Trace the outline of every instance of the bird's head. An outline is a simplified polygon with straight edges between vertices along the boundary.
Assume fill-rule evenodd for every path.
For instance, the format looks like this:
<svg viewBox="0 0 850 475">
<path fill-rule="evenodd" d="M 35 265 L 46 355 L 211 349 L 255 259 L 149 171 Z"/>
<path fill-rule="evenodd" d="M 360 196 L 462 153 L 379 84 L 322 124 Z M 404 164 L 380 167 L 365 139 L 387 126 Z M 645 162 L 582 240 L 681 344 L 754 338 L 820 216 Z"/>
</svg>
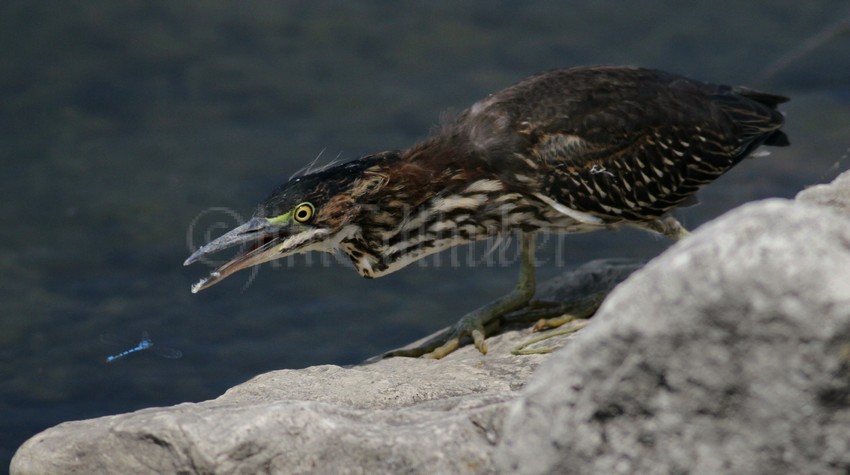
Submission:
<svg viewBox="0 0 850 475">
<path fill-rule="evenodd" d="M 206 256 L 238 245 L 243 246 L 238 254 L 192 287 L 194 293 L 216 284 L 235 272 L 266 262 L 295 254 L 311 251 L 335 252 L 339 247 L 340 242 L 358 231 L 357 218 L 363 207 L 360 199 L 377 191 L 386 180 L 385 176 L 375 171 L 385 161 L 396 155 L 391 152 L 367 157 L 323 170 L 293 178 L 278 188 L 258 207 L 252 219 L 201 247 L 185 261 L 183 265 L 189 265 Z"/>
</svg>

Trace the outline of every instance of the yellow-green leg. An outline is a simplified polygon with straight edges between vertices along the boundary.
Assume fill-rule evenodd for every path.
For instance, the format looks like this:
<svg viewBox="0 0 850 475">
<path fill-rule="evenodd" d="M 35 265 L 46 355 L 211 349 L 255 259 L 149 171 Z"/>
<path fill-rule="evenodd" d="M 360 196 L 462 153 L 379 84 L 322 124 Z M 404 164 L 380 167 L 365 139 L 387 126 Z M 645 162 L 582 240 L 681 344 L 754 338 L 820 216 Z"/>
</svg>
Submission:
<svg viewBox="0 0 850 475">
<path fill-rule="evenodd" d="M 471 337 L 476 348 L 483 353 L 487 353 L 486 337 L 496 331 L 503 324 L 511 324 L 537 322 L 534 327 L 535 331 L 558 327 L 572 321 L 586 319 L 593 315 L 607 295 L 619 281 L 600 283 L 593 293 L 575 298 L 563 303 L 531 302 L 536 290 L 534 262 L 534 234 L 525 232 L 521 237 L 520 272 L 517 285 L 509 294 L 486 305 L 464 316 L 454 325 L 415 348 L 395 350 L 387 353 L 383 357 L 399 356 L 435 358 L 440 359 L 457 349 L 465 337 Z M 678 240 L 689 235 L 688 231 L 675 219 L 669 216 L 643 225 L 645 229 Z M 561 334 L 574 332 L 584 325 L 573 325 L 561 332 L 548 333 L 513 350 L 522 354 L 551 351 L 551 349 L 533 350 L 523 350 L 529 345 Z"/>
<path fill-rule="evenodd" d="M 528 322 L 537 320 L 533 327 L 533 331 L 542 331 L 559 327 L 571 322 L 577 323 L 561 330 L 550 332 L 527 341 L 511 350 L 513 354 L 520 355 L 548 353 L 555 349 L 549 347 L 527 350 L 526 348 L 534 344 L 559 336 L 576 332 L 586 325 L 588 320 L 596 311 L 607 296 L 611 289 L 582 298 L 575 302 L 543 305 L 535 302 L 527 308 L 505 317 L 506 322 Z M 644 226 L 649 230 L 663 235 L 671 239 L 678 241 L 690 235 L 689 231 L 672 216 L 667 216 Z M 541 308 L 535 309 L 536 305 Z"/>
<path fill-rule="evenodd" d="M 429 358 L 440 359 L 452 352 L 459 347 L 462 339 L 468 336 L 472 338 L 475 346 L 481 353 L 487 353 L 487 346 L 485 340 L 488 334 L 487 327 L 495 327 L 500 317 L 506 314 L 526 306 L 535 294 L 536 285 L 534 263 L 534 233 L 523 233 L 521 239 L 520 266 L 519 280 L 516 287 L 508 294 L 464 316 L 452 327 L 416 348 L 397 350 L 386 353 L 384 357 L 399 356 L 417 357 L 422 356 Z"/>
</svg>

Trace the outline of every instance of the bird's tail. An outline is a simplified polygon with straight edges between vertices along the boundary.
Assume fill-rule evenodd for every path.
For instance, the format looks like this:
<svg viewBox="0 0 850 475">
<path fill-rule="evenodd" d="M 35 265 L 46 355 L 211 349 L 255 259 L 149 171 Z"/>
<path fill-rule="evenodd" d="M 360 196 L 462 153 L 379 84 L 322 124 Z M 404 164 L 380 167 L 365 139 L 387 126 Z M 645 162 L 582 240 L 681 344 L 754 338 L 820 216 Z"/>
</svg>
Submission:
<svg viewBox="0 0 850 475">
<path fill-rule="evenodd" d="M 737 94 L 766 106 L 772 109 L 776 109 L 778 105 L 786 102 L 790 100 L 788 97 L 764 92 L 740 86 L 733 87 L 733 92 Z M 763 145 L 776 146 L 789 146 L 790 142 L 787 135 L 780 130 L 776 130 L 769 135 L 761 142 Z"/>
<path fill-rule="evenodd" d="M 743 96 L 767 106 L 775 110 L 779 104 L 787 102 L 790 100 L 788 97 L 775 94 L 767 93 L 741 86 L 732 87 L 734 93 Z"/>
</svg>

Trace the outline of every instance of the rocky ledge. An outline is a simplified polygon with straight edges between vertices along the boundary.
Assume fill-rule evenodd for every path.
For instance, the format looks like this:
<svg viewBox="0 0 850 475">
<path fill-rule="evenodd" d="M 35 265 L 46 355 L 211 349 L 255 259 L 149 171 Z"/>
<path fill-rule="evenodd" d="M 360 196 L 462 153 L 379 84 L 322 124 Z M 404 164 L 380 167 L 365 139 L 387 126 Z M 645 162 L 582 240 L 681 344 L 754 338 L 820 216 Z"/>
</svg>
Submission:
<svg viewBox="0 0 850 475">
<path fill-rule="evenodd" d="M 850 175 L 848 171 L 830 184 L 806 189 L 794 201 L 775 199 L 745 205 L 704 226 L 635 273 L 616 288 L 584 330 L 546 342 L 563 348 L 550 355 L 513 356 L 509 349 L 531 336 L 528 330 L 510 331 L 489 340 L 490 354 L 484 356 L 467 346 L 443 360 L 390 359 L 348 368 L 325 366 L 270 372 L 233 388 L 215 400 L 60 424 L 33 437 L 18 450 L 11 464 L 12 473 L 755 473 L 850 473 Z M 607 269 L 629 269 L 621 263 L 603 262 L 584 267 L 548 287 L 553 292 Z"/>
</svg>

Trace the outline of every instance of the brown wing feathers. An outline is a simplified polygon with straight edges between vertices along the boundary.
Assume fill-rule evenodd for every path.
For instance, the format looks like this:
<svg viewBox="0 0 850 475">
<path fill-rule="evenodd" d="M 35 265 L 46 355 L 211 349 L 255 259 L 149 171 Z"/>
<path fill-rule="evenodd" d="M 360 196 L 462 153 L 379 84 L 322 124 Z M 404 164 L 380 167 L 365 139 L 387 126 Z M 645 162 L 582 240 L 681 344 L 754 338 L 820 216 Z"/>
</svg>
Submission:
<svg viewBox="0 0 850 475">
<path fill-rule="evenodd" d="M 563 205 L 613 220 L 648 220 L 664 214 L 692 196 L 699 187 L 717 178 L 762 144 L 785 145 L 788 139 L 779 129 L 784 121 L 782 115 L 774 109 L 787 98 L 742 88 L 712 85 L 657 71 L 634 68 L 581 68 L 555 71 L 530 78 L 487 99 L 485 113 L 491 116 L 500 113 L 510 118 L 517 134 L 523 138 L 518 156 L 535 160 L 540 166 L 543 192 Z"/>
</svg>

